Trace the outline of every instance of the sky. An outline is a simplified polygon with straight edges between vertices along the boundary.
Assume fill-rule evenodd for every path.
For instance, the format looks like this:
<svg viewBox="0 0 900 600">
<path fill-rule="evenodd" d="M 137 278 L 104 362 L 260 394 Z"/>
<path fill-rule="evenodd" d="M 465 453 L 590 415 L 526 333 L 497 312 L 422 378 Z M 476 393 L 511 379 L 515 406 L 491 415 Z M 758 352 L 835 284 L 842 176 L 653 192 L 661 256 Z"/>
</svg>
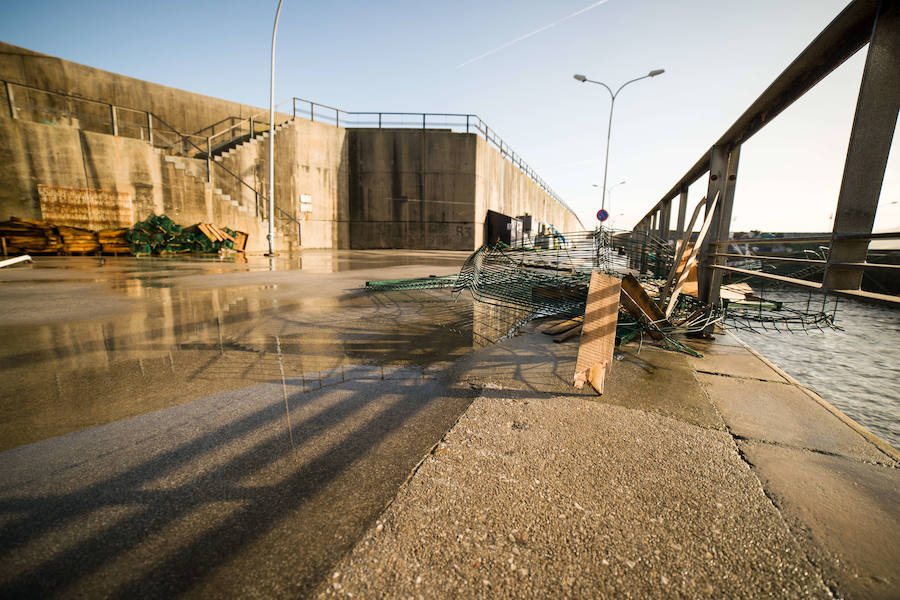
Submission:
<svg viewBox="0 0 900 600">
<path fill-rule="evenodd" d="M 295 96 L 351 111 L 451 112 L 477 114 L 573 208 L 588 228 L 597 224 L 610 101 L 604 87 L 572 79 L 578 72 L 614 88 L 659 67 L 665 74 L 631 84 L 616 98 L 606 187 L 618 184 L 606 201 L 616 227 L 629 228 L 674 185 L 778 75 L 846 5 L 846 0 L 568 0 L 350 1 L 283 1 L 276 48 L 276 102 Z M 264 107 L 268 105 L 271 32 L 277 0 L 84 1 L 4 2 L 0 30 L 2 41 L 102 69 L 195 92 Z M 731 231 L 830 231 L 865 57 L 864 48 L 742 147 Z M 900 227 L 900 142 L 895 138 L 876 219 L 875 230 Z M 690 206 L 705 194 L 705 177 L 690 189 Z"/>
</svg>

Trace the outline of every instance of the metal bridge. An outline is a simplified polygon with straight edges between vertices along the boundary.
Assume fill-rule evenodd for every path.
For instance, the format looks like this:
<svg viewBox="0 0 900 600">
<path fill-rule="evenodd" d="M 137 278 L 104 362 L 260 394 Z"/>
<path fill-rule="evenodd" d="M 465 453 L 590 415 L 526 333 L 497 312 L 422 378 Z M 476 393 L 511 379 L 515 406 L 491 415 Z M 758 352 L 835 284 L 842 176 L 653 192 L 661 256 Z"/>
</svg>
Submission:
<svg viewBox="0 0 900 600">
<path fill-rule="evenodd" d="M 854 0 L 832 21 L 661 199 L 636 223 L 634 230 L 669 240 L 690 240 L 701 209 L 705 212 L 697 239 L 699 292 L 702 301 L 717 305 L 723 275 L 730 272 L 760 277 L 811 290 L 900 306 L 900 296 L 860 290 L 864 272 L 880 269 L 900 273 L 900 265 L 867 262 L 870 239 L 900 238 L 900 232 L 873 235 L 873 225 L 900 105 L 900 3 L 896 0 Z M 823 257 L 802 258 L 757 254 L 752 257 L 765 263 L 783 261 L 822 268 L 821 282 L 746 269 L 734 264 L 736 260 L 746 261 L 747 255 L 729 253 L 730 226 L 741 145 L 868 43 L 868 50 L 831 235 L 825 238 L 778 238 L 777 243 L 817 241 L 828 245 Z M 707 195 L 697 205 L 689 226 L 685 229 L 689 186 L 708 173 Z M 672 227 L 673 205 L 677 198 L 677 218 L 674 232 Z M 767 240 L 753 240 L 754 246 Z"/>
</svg>

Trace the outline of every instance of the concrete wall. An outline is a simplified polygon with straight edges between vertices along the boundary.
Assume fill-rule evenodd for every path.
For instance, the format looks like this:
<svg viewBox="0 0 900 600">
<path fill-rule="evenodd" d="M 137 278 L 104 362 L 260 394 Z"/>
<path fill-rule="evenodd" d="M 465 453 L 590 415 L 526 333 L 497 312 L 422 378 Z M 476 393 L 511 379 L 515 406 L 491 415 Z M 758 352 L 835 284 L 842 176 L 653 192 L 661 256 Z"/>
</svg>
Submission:
<svg viewBox="0 0 900 600">
<path fill-rule="evenodd" d="M 349 137 L 349 214 L 350 248 L 400 248 L 470 250 L 474 248 L 474 209 L 475 135 L 436 130 L 404 129 L 351 129 Z"/>
<path fill-rule="evenodd" d="M 484 241 L 486 216 L 488 209 L 514 217 L 529 213 L 535 220 L 553 224 L 561 232 L 584 230 L 574 214 L 566 209 L 512 163 L 501 155 L 497 149 L 481 138 L 477 138 L 477 166 L 475 176 L 475 198 L 474 203 L 477 220 L 475 224 L 475 244 L 478 248 Z"/>
<path fill-rule="evenodd" d="M 166 214 L 179 223 L 186 225 L 202 222 L 209 222 L 248 232 L 250 248 L 261 250 L 265 241 L 262 224 L 253 213 L 223 197 L 194 174 L 205 171 L 204 162 L 185 159 L 170 162 L 146 143 L 138 140 L 27 121 L 0 117 L 0 218 L 5 220 L 12 216 L 34 219 L 42 219 L 37 189 L 38 184 L 125 192 L 130 194 L 135 219 L 145 219 L 151 212 Z"/>
<path fill-rule="evenodd" d="M 293 247 L 308 248 L 349 248 L 348 163 L 347 129 L 298 118 L 279 128 L 275 137 L 275 154 L 276 158 L 275 189 L 276 205 L 300 222 L 299 226 L 285 219 L 276 219 L 279 229 L 292 244 L 297 241 L 299 227 L 299 243 Z M 221 164 L 237 175 L 264 195 L 268 194 L 268 134 L 263 134 L 222 155 Z M 215 186 L 249 206 L 255 201 L 253 192 L 220 169 L 214 168 Z M 311 196 L 312 212 L 301 212 L 300 206 L 300 195 Z"/>
<path fill-rule="evenodd" d="M 581 229 L 575 217 L 477 135 L 438 130 L 402 129 L 346 129 L 296 118 L 276 132 L 275 204 L 300 223 L 276 217 L 276 248 L 397 248 L 473 250 L 483 242 L 485 216 L 488 208 L 514 217 L 528 212 L 538 220 L 552 223 L 561 231 Z M 180 223 L 211 222 L 250 233 L 250 249 L 265 249 L 265 206 L 261 203 L 262 218 L 258 218 L 256 194 L 218 166 L 213 166 L 212 186 L 206 186 L 206 160 L 165 157 L 140 138 L 141 114 L 119 111 L 120 127 L 139 127 L 119 136 L 111 136 L 109 107 L 14 88 L 21 118 L 0 117 L 0 217 L 41 218 L 37 184 L 126 192 L 132 195 L 135 218 L 145 218 L 149 212 L 165 213 Z M 194 132 L 222 119 L 261 113 L 262 109 L 187 92 L 84 66 L 0 42 L 0 79 L 152 112 L 183 132 Z M 268 134 L 259 136 L 223 154 L 220 163 L 264 196 L 268 188 Z M 312 212 L 300 212 L 300 195 L 312 197 Z M 5 93 L 0 85 L 0 115 L 5 106 Z M 26 104 L 41 105 L 43 109 L 26 108 Z"/>
<path fill-rule="evenodd" d="M 244 118 L 264 112 L 267 120 L 267 110 L 185 91 L 105 71 L 0 42 L 0 79 L 44 89 L 101 101 L 156 114 L 182 133 L 192 133 L 222 119 L 234 116 Z M 64 103 L 59 107 L 85 114 L 85 121 L 96 118 L 100 124 L 108 116 L 103 108 L 84 103 L 73 106 L 71 101 L 56 101 Z M 45 94 L 25 92 L 20 88 L 15 90 L 17 103 L 47 103 L 51 97 Z M 0 111 L 6 111 L 6 92 L 0 87 L 3 102 Z M 102 131 L 86 122 L 81 126 L 89 130 Z M 121 115 L 121 119 L 129 119 L 129 115 Z M 28 98 L 31 93 L 36 98 Z"/>
</svg>

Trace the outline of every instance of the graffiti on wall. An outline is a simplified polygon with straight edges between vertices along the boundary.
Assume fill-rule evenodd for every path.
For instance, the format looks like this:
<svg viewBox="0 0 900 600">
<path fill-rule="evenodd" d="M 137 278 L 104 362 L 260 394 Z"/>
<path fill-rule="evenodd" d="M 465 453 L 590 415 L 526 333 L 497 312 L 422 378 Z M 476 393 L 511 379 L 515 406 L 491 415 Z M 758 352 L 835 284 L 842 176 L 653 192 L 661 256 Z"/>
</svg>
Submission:
<svg viewBox="0 0 900 600">
<path fill-rule="evenodd" d="M 111 228 L 130 227 L 134 224 L 133 207 L 130 194 L 126 192 L 53 186 L 38 184 L 38 190 L 42 219 L 55 224 L 97 230 Z"/>
</svg>

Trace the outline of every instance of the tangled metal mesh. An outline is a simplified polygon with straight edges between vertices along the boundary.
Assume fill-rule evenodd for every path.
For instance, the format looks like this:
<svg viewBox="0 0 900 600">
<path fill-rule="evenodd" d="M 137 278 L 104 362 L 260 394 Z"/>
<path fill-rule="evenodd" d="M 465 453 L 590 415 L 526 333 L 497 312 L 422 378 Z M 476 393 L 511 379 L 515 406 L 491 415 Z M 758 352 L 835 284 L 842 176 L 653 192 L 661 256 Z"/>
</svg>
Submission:
<svg viewBox="0 0 900 600">
<path fill-rule="evenodd" d="M 450 288 L 454 299 L 467 290 L 476 302 L 496 307 L 495 313 L 505 320 L 505 325 L 495 325 L 493 332 L 506 332 L 499 339 L 511 336 L 523 325 L 536 318 L 552 316 L 570 318 L 584 314 L 591 273 L 596 270 L 618 277 L 631 273 L 637 276 L 650 296 L 657 297 L 673 262 L 673 247 L 645 232 L 620 232 L 602 229 L 562 234 L 517 248 L 500 244 L 482 247 L 468 257 L 458 274 L 449 276 L 367 282 L 367 290 L 379 291 Z M 651 330 L 662 334 L 661 344 L 671 349 L 697 354 L 674 337 L 680 334 L 698 334 L 716 324 L 739 330 L 793 332 L 835 327 L 836 297 L 832 307 L 814 306 L 810 301 L 803 307 L 791 302 L 764 298 L 752 295 L 742 300 L 725 300 L 712 307 L 689 295 L 681 295 L 668 319 L 657 322 L 642 322 L 620 310 L 617 333 L 622 343 L 638 338 L 642 339 Z"/>
</svg>

